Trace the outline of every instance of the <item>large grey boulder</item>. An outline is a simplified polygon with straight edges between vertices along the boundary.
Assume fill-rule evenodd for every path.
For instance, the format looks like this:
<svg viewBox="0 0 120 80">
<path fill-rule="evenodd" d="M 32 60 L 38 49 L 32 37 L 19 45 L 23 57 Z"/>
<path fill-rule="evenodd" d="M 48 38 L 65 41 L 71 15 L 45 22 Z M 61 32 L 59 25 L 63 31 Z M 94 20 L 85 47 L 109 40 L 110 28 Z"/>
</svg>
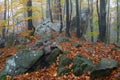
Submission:
<svg viewBox="0 0 120 80">
<path fill-rule="evenodd" d="M 113 69 L 118 67 L 118 62 L 112 59 L 107 58 L 104 58 L 102 59 L 101 60 L 99 63 L 99 65 L 98 63 L 92 71 L 91 74 L 91 78 L 93 79 L 101 77 L 104 77 L 110 74 L 110 73 Z"/>
<path fill-rule="evenodd" d="M 40 24 L 36 27 L 36 33 L 40 35 L 46 33 L 47 32 L 51 32 L 51 30 L 48 26 L 47 24 L 51 24 L 50 19 L 49 18 L 45 18 L 47 19 L 42 20 Z"/>
<path fill-rule="evenodd" d="M 58 32 L 59 32 L 60 28 L 60 23 L 51 23 L 47 24 L 50 29 L 55 31 Z"/>
<path fill-rule="evenodd" d="M 0 74 L 0 77 L 7 74 L 13 76 L 14 75 L 21 74 L 25 72 L 33 66 L 31 65 L 34 65 L 38 59 L 42 57 L 44 53 L 43 54 L 43 50 L 23 50 L 14 55 L 9 58 L 6 62 L 6 64 L 4 68 Z"/>
<path fill-rule="evenodd" d="M 54 32 L 59 32 L 60 28 L 60 23 L 52 23 L 50 19 L 51 18 L 47 18 L 43 20 L 42 20 L 40 24 L 36 27 L 36 33 L 40 35 L 45 33 L 47 32 L 56 31 Z M 65 28 L 63 28 L 63 30 L 64 32 Z"/>
<path fill-rule="evenodd" d="M 41 35 L 41 40 L 42 42 L 46 42 L 52 39 L 53 39 L 53 34 L 50 33 L 46 33 Z"/>
</svg>

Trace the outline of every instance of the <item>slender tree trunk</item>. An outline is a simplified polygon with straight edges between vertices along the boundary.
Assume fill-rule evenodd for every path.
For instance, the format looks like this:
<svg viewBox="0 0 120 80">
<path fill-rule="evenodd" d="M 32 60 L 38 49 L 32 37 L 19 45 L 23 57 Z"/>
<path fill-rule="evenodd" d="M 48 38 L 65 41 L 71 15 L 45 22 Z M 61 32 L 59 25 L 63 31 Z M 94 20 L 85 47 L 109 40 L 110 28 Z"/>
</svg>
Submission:
<svg viewBox="0 0 120 80">
<path fill-rule="evenodd" d="M 28 10 L 27 11 L 28 17 L 30 17 L 30 19 L 28 21 L 28 30 L 31 30 L 32 32 L 31 31 L 30 36 L 33 36 L 35 31 L 35 27 L 33 26 L 32 19 L 32 0 L 28 0 L 27 5 Z"/>
<path fill-rule="evenodd" d="M 70 22 L 71 24 L 72 13 L 73 9 L 72 11 L 73 7 L 72 0 L 70 0 Z"/>
<path fill-rule="evenodd" d="M 81 37 L 80 32 L 80 23 L 79 10 L 79 5 L 78 0 L 76 0 L 76 23 L 77 29 L 76 33 L 78 34 L 76 34 L 79 39 Z"/>
<path fill-rule="evenodd" d="M 9 11 L 10 7 L 8 5 L 7 9 L 8 7 L 8 16 L 7 14 L 8 18 L 7 16 L 8 20 L 8 23 L 7 24 L 9 28 L 9 16 L 10 18 L 9 13 L 10 15 Z M 9 0 L 8 1 L 7 5 L 11 4 L 10 3 Z M 8 27 L 7 29 L 7 35 L 8 33 Z"/>
<path fill-rule="evenodd" d="M 60 33 L 62 33 L 63 25 L 62 14 L 61 1 L 62 0 L 59 0 L 59 9 L 60 15 L 59 13 L 60 19 Z"/>
<path fill-rule="evenodd" d="M 60 9 L 59 2 L 59 0 L 54 0 L 55 7 L 54 5 L 55 10 L 52 11 L 54 11 L 53 15 L 54 13 L 54 20 L 58 20 L 57 21 L 59 20 L 59 16 L 60 10 L 57 9 Z"/>
<path fill-rule="evenodd" d="M 93 29 L 93 0 L 92 0 L 88 3 L 90 3 L 89 7 L 90 5 L 90 11 L 89 9 L 90 13 L 90 22 L 91 34 L 91 41 L 94 42 Z"/>
<path fill-rule="evenodd" d="M 42 18 L 44 21 L 44 17 L 43 8 L 42 4 L 43 4 L 42 0 L 41 1 L 41 6 L 42 14 Z"/>
<path fill-rule="evenodd" d="M 79 2 L 80 6 L 79 12 L 80 11 L 79 17 L 80 19 L 79 18 L 80 22 L 82 21 L 82 19 L 81 12 L 82 14 L 81 8 L 82 4 L 82 0 L 80 0 L 80 4 Z M 83 29 L 81 25 L 83 24 L 81 22 L 80 24 L 79 22 L 80 30 L 80 35 L 82 38 L 83 33 L 82 29 L 83 31 Z M 83 38 L 84 38 L 84 37 L 83 36 Z"/>
<path fill-rule="evenodd" d="M 11 0 L 11 10 L 12 18 L 13 30 L 13 37 L 15 33 L 15 25 L 14 27 L 15 22 L 13 16 L 14 12 L 13 11 L 13 5 L 12 4 L 13 0 Z"/>
<path fill-rule="evenodd" d="M 117 43 L 119 43 L 120 41 L 120 17 L 119 19 L 120 15 L 119 11 L 120 13 L 119 8 L 119 0 L 117 0 Z"/>
<path fill-rule="evenodd" d="M 66 0 L 66 36 L 70 37 L 70 32 L 69 31 L 70 27 L 70 23 L 69 10 L 69 0 Z"/>
<path fill-rule="evenodd" d="M 5 23 L 4 26 L 2 28 L 2 38 L 4 42 L 5 40 L 5 36 L 6 28 L 5 24 L 6 24 L 6 11 L 7 7 L 6 0 L 4 0 L 4 9 L 5 7 L 4 12 L 4 19 Z"/>
<path fill-rule="evenodd" d="M 51 21 L 52 23 L 53 21 L 53 19 L 51 7 L 51 2 L 52 1 L 48 0 L 49 12 L 50 17 Z"/>
<path fill-rule="evenodd" d="M 107 3 L 108 3 L 108 7 L 107 18 L 107 35 L 106 33 L 107 37 L 106 35 L 107 41 L 107 43 L 110 43 L 110 0 L 108 0 Z"/>
</svg>

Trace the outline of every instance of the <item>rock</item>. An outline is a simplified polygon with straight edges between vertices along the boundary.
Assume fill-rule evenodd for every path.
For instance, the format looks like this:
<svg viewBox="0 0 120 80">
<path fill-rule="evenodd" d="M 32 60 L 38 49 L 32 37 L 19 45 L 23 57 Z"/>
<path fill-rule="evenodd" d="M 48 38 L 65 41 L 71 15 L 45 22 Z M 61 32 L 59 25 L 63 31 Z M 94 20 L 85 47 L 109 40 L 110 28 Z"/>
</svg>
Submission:
<svg viewBox="0 0 120 80">
<path fill-rule="evenodd" d="M 0 42 L 0 48 L 4 48 L 5 47 L 5 43 L 4 42 Z"/>
<path fill-rule="evenodd" d="M 58 76 L 60 76 L 65 73 L 67 73 L 71 71 L 71 69 L 67 68 L 64 67 L 67 66 L 71 64 L 72 62 L 72 60 L 68 58 L 64 55 L 62 55 L 60 59 L 58 70 Z"/>
<path fill-rule="evenodd" d="M 73 71 L 76 76 L 82 75 L 82 74 L 87 72 L 88 71 L 92 70 L 94 67 L 92 60 L 87 58 L 87 57 L 82 56 L 82 55 L 79 54 L 75 56 L 73 60 Z"/>
<path fill-rule="evenodd" d="M 0 77 L 7 74 L 13 76 L 19 74 L 21 74 L 25 72 L 31 68 L 36 62 L 37 60 L 43 56 L 43 54 L 44 54 L 42 50 L 23 50 L 21 51 L 16 54 L 12 56 L 7 60 L 4 68 L 0 74 Z"/>
<path fill-rule="evenodd" d="M 71 64 L 72 60 L 69 58 L 68 58 L 64 55 L 62 55 L 60 59 L 59 66 L 60 67 L 65 67 L 67 65 Z"/>
<path fill-rule="evenodd" d="M 50 33 L 44 33 L 46 34 L 41 35 L 41 40 L 42 42 L 46 42 L 52 39 L 53 39 L 53 35 Z"/>
<path fill-rule="evenodd" d="M 35 46 L 41 48 L 39 47 L 43 46 L 43 42 L 40 40 L 36 40 L 35 45 Z"/>
<path fill-rule="evenodd" d="M 55 31 L 58 32 L 59 32 L 60 28 L 60 23 L 49 23 L 48 25 L 50 29 Z"/>
<path fill-rule="evenodd" d="M 57 60 L 57 56 L 60 54 L 60 50 L 57 48 L 53 50 L 50 54 L 46 54 L 35 63 L 37 64 L 33 65 L 33 66 L 30 70 L 29 68 L 30 72 L 33 71 L 44 68 L 44 67 L 48 67 Z"/>
<path fill-rule="evenodd" d="M 36 33 L 40 35 L 41 35 L 47 32 L 51 32 L 51 30 L 48 26 L 47 28 L 47 25 L 38 25 L 41 26 L 36 28 Z"/>
<path fill-rule="evenodd" d="M 71 40 L 65 37 L 59 36 L 57 39 L 58 42 L 67 42 Z"/>
<path fill-rule="evenodd" d="M 35 45 L 31 45 L 26 48 L 30 50 L 36 50 L 40 48 Z"/>
<path fill-rule="evenodd" d="M 104 77 L 110 74 L 111 71 L 118 66 L 118 62 L 112 59 L 104 58 L 99 62 L 99 65 L 98 63 L 92 71 L 91 74 L 91 78 L 93 79 L 101 77 Z"/>
<path fill-rule="evenodd" d="M 7 75 L 4 75 L 0 77 L 0 80 L 7 80 Z"/>
<path fill-rule="evenodd" d="M 47 19 L 42 20 L 40 24 L 40 26 L 39 24 L 36 28 L 36 33 L 40 35 L 41 35 L 47 32 L 51 32 L 51 30 L 48 26 L 48 24 L 51 24 L 51 22 L 49 18 L 45 18 Z"/>
<path fill-rule="evenodd" d="M 22 44 L 28 44 L 30 41 L 28 38 L 22 37 L 18 39 L 19 43 Z"/>
<path fill-rule="evenodd" d="M 58 48 L 56 44 L 56 42 L 52 42 L 48 41 L 49 42 L 43 43 L 44 48 L 43 49 L 45 53 L 46 54 L 50 54 L 48 53 L 52 52 L 52 50 L 55 50 L 53 49 Z"/>
<path fill-rule="evenodd" d="M 45 53 L 46 54 L 47 54 L 51 53 L 52 49 L 51 51 L 51 46 L 49 45 L 50 46 L 45 46 L 43 49 Z"/>
<path fill-rule="evenodd" d="M 49 65 L 53 63 L 57 60 L 57 56 L 59 55 L 61 51 L 57 48 L 53 50 L 50 55 L 47 56 L 46 61 L 46 63 L 47 61 Z"/>
<path fill-rule="evenodd" d="M 75 46 L 77 48 L 82 47 L 82 45 L 77 43 L 72 43 L 72 46 Z"/>
<path fill-rule="evenodd" d="M 45 33 L 48 32 L 50 33 L 52 31 L 59 32 L 60 28 L 60 23 L 52 23 L 50 19 L 51 18 L 47 18 L 43 20 L 42 20 L 39 26 L 36 27 L 36 33 L 40 35 Z M 63 30 L 65 30 L 64 28 Z"/>
</svg>

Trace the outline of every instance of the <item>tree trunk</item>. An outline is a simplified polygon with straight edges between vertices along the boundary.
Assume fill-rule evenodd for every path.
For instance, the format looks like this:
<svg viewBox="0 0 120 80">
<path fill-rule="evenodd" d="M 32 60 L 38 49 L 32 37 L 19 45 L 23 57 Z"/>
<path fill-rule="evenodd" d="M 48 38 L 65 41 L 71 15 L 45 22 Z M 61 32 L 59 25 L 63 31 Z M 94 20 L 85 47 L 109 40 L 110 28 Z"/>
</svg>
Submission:
<svg viewBox="0 0 120 80">
<path fill-rule="evenodd" d="M 41 1 L 41 6 L 42 18 L 44 21 L 44 17 L 43 8 L 42 4 L 43 4 L 42 0 Z"/>
<path fill-rule="evenodd" d="M 69 0 L 66 0 L 66 36 L 70 37 L 70 33 L 69 30 L 70 26 L 70 22 L 69 11 Z"/>
<path fill-rule="evenodd" d="M 76 0 L 76 23 L 77 29 L 76 33 L 78 34 L 76 34 L 79 39 L 81 37 L 80 32 L 80 23 L 79 10 L 79 5 L 78 0 Z"/>
<path fill-rule="evenodd" d="M 90 22 L 91 34 L 91 41 L 94 42 L 93 29 L 93 0 L 90 1 L 92 2 L 89 2 L 90 4 L 89 3 L 90 9 L 89 8 L 90 13 Z"/>
<path fill-rule="evenodd" d="M 13 18 L 12 18 L 12 22 L 13 26 L 12 25 L 13 29 L 13 37 L 15 34 L 15 25 L 14 27 L 15 22 L 14 18 Z M 12 17 L 13 17 L 14 13 L 13 9 L 13 5 L 12 4 L 13 0 L 11 0 L 11 11 Z"/>
<path fill-rule="evenodd" d="M 35 27 L 33 26 L 32 19 L 32 0 L 28 0 L 27 5 L 27 13 L 29 18 L 30 16 L 30 19 L 28 21 L 28 30 L 31 30 L 32 32 L 31 31 L 30 36 L 33 36 L 35 31 Z"/>
<path fill-rule="evenodd" d="M 62 14 L 61 1 L 62 0 L 59 0 L 59 9 L 60 15 L 59 13 L 60 19 L 60 33 L 62 33 L 63 25 Z"/>
<path fill-rule="evenodd" d="M 5 36 L 6 28 L 5 24 L 6 24 L 6 11 L 7 7 L 6 0 L 4 2 L 4 8 L 5 6 L 4 13 L 4 19 L 5 23 L 4 26 L 2 28 L 2 38 L 4 42 L 5 40 Z"/>
<path fill-rule="evenodd" d="M 117 43 L 119 43 L 120 41 L 120 19 L 119 16 L 120 18 L 119 7 L 119 0 L 117 0 Z"/>
<path fill-rule="evenodd" d="M 50 17 L 51 21 L 52 23 L 53 21 L 52 11 L 51 8 L 51 4 L 50 0 L 48 0 L 49 12 Z"/>
<path fill-rule="evenodd" d="M 106 0 L 100 0 L 100 13 L 98 14 L 101 14 L 97 17 L 99 17 L 99 34 L 98 41 L 103 42 L 107 41 L 106 40 Z M 97 0 L 97 1 L 98 1 L 99 0 Z"/>
<path fill-rule="evenodd" d="M 107 18 L 107 35 L 106 33 L 107 37 L 106 35 L 107 43 L 110 43 L 110 0 L 107 1 L 108 5 Z"/>
</svg>

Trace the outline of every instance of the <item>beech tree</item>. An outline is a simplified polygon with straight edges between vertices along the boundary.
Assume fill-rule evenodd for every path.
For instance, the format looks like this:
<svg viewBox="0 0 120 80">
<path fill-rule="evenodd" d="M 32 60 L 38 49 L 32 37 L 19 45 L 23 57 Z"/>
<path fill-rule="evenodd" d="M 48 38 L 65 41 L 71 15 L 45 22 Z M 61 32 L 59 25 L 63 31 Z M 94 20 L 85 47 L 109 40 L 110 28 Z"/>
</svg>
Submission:
<svg viewBox="0 0 120 80">
<path fill-rule="evenodd" d="M 4 26 L 2 28 L 2 39 L 5 40 L 5 36 L 6 26 L 5 27 L 6 19 L 6 14 L 7 10 L 6 12 L 7 7 L 7 3 L 6 0 L 4 0 Z"/>
<path fill-rule="evenodd" d="M 60 14 L 59 12 L 60 22 L 60 34 L 62 32 L 63 26 L 62 14 L 61 1 L 62 0 L 58 0 L 59 2 L 59 10 Z"/>
<path fill-rule="evenodd" d="M 34 25 L 33 27 L 32 18 L 32 0 L 28 0 L 27 3 L 27 12 L 28 16 L 30 19 L 28 21 L 28 30 L 31 30 L 30 36 L 34 35 L 35 29 Z"/>
<path fill-rule="evenodd" d="M 120 17 L 119 4 L 119 0 L 117 0 L 117 43 L 119 43 L 120 41 Z"/>
<path fill-rule="evenodd" d="M 77 16 L 76 20 L 77 32 L 76 30 L 77 36 L 79 39 L 82 35 L 80 33 L 80 22 L 79 9 L 79 4 L 78 0 L 76 0 L 76 18 Z"/>
<path fill-rule="evenodd" d="M 69 9 L 69 0 L 66 0 L 66 36 L 70 37 L 70 30 L 69 32 L 70 26 L 70 22 Z"/>
<path fill-rule="evenodd" d="M 49 13 L 51 21 L 52 23 L 53 21 L 53 19 L 51 7 L 51 1 L 49 0 L 47 0 L 47 4 L 49 9 Z"/>
<path fill-rule="evenodd" d="M 97 7 L 98 17 L 99 21 L 98 19 L 99 27 L 99 34 L 98 41 L 101 42 L 105 42 L 106 40 L 106 0 L 100 0 L 100 9 L 99 11 L 98 4 L 98 0 L 97 1 Z"/>
</svg>

